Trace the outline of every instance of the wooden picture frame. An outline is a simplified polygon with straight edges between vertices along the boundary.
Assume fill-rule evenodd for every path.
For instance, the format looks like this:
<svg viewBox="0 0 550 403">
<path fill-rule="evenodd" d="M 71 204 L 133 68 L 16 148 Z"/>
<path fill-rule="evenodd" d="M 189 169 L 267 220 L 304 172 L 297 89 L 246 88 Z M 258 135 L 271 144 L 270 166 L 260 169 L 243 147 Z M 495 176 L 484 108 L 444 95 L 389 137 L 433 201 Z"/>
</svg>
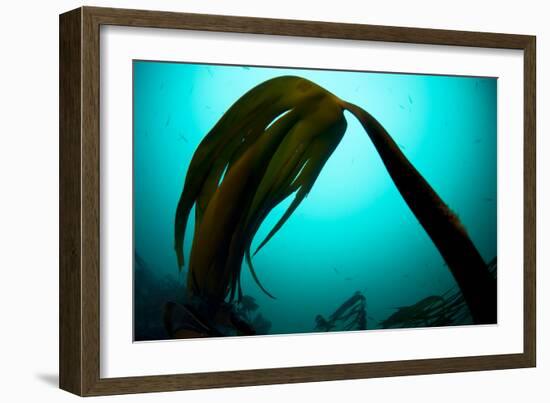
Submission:
<svg viewBox="0 0 550 403">
<path fill-rule="evenodd" d="M 474 32 L 286 20 L 86 7 L 82 7 L 60 15 L 60 312 L 60 388 L 79 395 L 86 396 L 286 383 L 319 381 L 531 367 L 536 365 L 535 257 L 536 253 L 536 176 L 535 172 L 536 46 L 535 36 Z M 100 227 L 99 117 L 100 31 L 101 25 L 110 25 L 207 31 L 325 38 L 522 50 L 524 63 L 524 126 L 523 130 L 524 158 L 524 233 L 523 258 L 524 300 L 523 353 L 511 354 L 315 366 L 116 378 L 100 378 L 100 369 L 99 261 Z"/>
</svg>

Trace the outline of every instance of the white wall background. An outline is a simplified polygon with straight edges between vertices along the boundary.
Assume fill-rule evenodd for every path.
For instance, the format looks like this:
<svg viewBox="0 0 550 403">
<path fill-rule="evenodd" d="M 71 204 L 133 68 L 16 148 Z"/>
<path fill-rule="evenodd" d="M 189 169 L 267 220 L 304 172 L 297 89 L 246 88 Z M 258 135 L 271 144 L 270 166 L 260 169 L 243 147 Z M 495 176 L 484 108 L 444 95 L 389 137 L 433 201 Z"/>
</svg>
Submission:
<svg viewBox="0 0 550 403">
<path fill-rule="evenodd" d="M 77 401 L 76 397 L 57 389 L 58 343 L 58 80 L 58 14 L 81 5 L 79 1 L 21 1 L 4 2 L 2 9 L 0 78 L 0 269 L 4 272 L 0 283 L 0 395 L 5 402 L 29 401 L 52 402 Z M 231 0 L 220 2 L 204 0 L 125 0 L 121 1 L 92 1 L 90 5 L 329 21 L 536 34 L 538 50 L 538 260 L 538 368 L 531 369 L 302 384 L 111 397 L 101 401 L 152 402 L 161 398 L 165 401 L 216 402 L 273 402 L 306 400 L 335 401 L 345 399 L 372 401 L 444 402 L 485 401 L 506 402 L 528 401 L 533 403 L 549 401 L 550 352 L 549 348 L 550 318 L 546 309 L 550 304 L 550 278 L 544 269 L 549 266 L 550 214 L 542 207 L 549 204 L 550 191 L 547 173 L 550 169 L 550 140 L 544 135 L 550 128 L 550 119 L 545 112 L 550 108 L 550 93 L 546 71 L 550 71 L 550 28 L 544 1 L 528 0 L 511 2 L 462 0 L 453 2 L 411 0 L 397 1 L 339 0 L 335 2 L 284 0 L 263 1 Z"/>
</svg>

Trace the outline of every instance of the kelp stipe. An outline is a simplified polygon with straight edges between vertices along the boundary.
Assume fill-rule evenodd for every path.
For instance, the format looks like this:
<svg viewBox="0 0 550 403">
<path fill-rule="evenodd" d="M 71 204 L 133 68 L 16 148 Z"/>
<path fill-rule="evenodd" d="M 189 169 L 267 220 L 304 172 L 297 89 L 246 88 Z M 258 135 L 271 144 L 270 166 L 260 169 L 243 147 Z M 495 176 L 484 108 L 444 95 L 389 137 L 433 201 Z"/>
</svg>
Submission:
<svg viewBox="0 0 550 403">
<path fill-rule="evenodd" d="M 361 108 L 351 103 L 343 102 L 344 107 L 352 113 L 360 122 L 366 131 L 374 145 L 394 183 L 405 201 L 441 254 L 462 292 L 476 324 L 496 324 L 497 302 L 496 280 L 489 271 L 486 264 L 468 235 L 459 219 L 444 202 L 406 157 L 381 124 L 371 115 Z"/>
<path fill-rule="evenodd" d="M 183 240 L 190 210 L 195 205 L 195 227 L 188 272 L 188 292 L 213 305 L 221 304 L 227 297 L 241 299 L 240 274 L 242 262 L 246 259 L 254 279 L 265 292 L 254 271 L 250 251 L 251 243 L 262 222 L 276 205 L 295 192 L 294 199 L 286 212 L 259 247 L 263 247 L 282 226 L 309 192 L 327 160 L 338 145 L 347 127 L 344 110 L 350 111 L 360 122 L 368 134 L 398 190 L 445 260 L 463 294 L 475 323 L 496 323 L 496 281 L 490 274 L 478 251 L 459 220 L 405 156 L 381 124 L 370 114 L 356 105 L 344 101 L 309 80 L 292 76 L 284 76 L 269 80 L 255 87 L 235 102 L 199 145 L 190 164 L 176 212 L 175 229 L 175 247 L 179 268 L 184 265 Z"/>
</svg>

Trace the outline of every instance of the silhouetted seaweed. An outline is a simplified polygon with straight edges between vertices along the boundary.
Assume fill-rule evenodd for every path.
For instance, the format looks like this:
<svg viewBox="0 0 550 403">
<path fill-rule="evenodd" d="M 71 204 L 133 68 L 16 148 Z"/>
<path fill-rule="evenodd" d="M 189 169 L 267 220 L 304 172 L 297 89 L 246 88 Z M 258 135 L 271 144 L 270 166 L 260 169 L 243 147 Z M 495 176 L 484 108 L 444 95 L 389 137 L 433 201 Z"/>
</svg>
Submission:
<svg viewBox="0 0 550 403">
<path fill-rule="evenodd" d="M 252 328 L 256 331 L 256 334 L 261 335 L 263 335 L 268 334 L 273 324 L 260 313 L 258 313 L 253 319 L 251 323 Z"/>
<path fill-rule="evenodd" d="M 165 328 L 171 338 L 186 338 L 232 336 L 267 334 L 271 327 L 271 322 L 259 313 L 255 313 L 259 307 L 253 297 L 244 295 L 240 302 L 225 302 L 220 305 L 211 306 L 206 302 L 195 296 L 190 296 L 184 303 L 175 303 L 171 301 L 165 304 L 164 319 Z"/>
<path fill-rule="evenodd" d="M 259 306 L 256 302 L 255 298 L 244 294 L 239 302 L 235 303 L 235 308 L 236 312 L 244 318 L 249 320 L 252 313 L 257 310 Z"/>
<path fill-rule="evenodd" d="M 448 326 L 455 325 L 466 325 L 474 323 L 472 315 L 461 291 L 456 285 L 440 296 L 436 295 L 429 296 L 410 306 L 398 307 L 396 312 L 386 319 L 380 322 L 381 328 L 399 328 L 422 327 Z M 497 258 L 495 257 L 487 266 L 490 274 L 496 281 L 497 271 Z"/>
<path fill-rule="evenodd" d="M 440 296 L 429 296 L 410 306 L 398 307 L 395 313 L 385 320 L 381 322 L 381 327 L 386 328 L 405 327 L 430 326 L 430 319 L 433 312 L 440 309 L 444 304 L 444 299 Z"/>
<path fill-rule="evenodd" d="M 164 309 L 163 321 L 168 335 L 172 338 L 205 337 L 218 336 L 222 336 L 222 333 L 217 330 L 216 327 L 204 322 L 187 304 L 180 304 L 170 301 L 165 304 Z"/>
<path fill-rule="evenodd" d="M 179 268 L 184 265 L 183 242 L 189 214 L 195 205 L 195 224 L 187 282 L 188 293 L 198 296 L 212 306 L 242 298 L 240 278 L 242 263 L 245 258 L 253 278 L 263 291 L 271 296 L 258 279 L 252 263 L 250 249 L 253 238 L 268 214 L 280 203 L 294 193 L 294 199 L 282 217 L 256 250 L 255 254 L 276 234 L 310 191 L 326 162 L 341 140 L 348 125 L 343 111 L 348 110 L 359 120 L 375 147 L 397 189 L 442 256 L 461 290 L 465 300 L 476 323 L 496 323 L 496 282 L 489 274 L 483 260 L 459 219 L 409 161 L 382 125 L 368 112 L 356 105 L 345 101 L 312 82 L 299 77 L 284 76 L 268 80 L 253 88 L 233 104 L 201 142 L 194 154 L 190 164 L 176 212 L 175 225 L 175 248 Z"/>
<path fill-rule="evenodd" d="M 320 314 L 316 316 L 315 321 L 316 322 L 315 331 L 323 332 L 353 330 L 367 330 L 367 321 L 366 298 L 360 291 L 357 291 L 348 299 L 334 312 L 326 319 Z"/>
</svg>

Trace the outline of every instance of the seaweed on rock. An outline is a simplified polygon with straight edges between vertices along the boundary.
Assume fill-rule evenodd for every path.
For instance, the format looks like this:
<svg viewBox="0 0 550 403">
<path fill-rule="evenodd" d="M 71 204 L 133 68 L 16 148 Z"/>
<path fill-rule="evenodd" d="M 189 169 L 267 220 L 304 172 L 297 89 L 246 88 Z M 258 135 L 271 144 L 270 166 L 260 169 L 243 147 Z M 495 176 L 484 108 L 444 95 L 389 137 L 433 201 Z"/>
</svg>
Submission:
<svg viewBox="0 0 550 403">
<path fill-rule="evenodd" d="M 316 322 L 315 331 L 323 332 L 353 330 L 367 330 L 367 320 L 366 297 L 358 290 L 326 319 L 320 314 L 316 316 L 315 320 Z"/>
<path fill-rule="evenodd" d="M 209 307 L 195 297 L 191 297 L 182 303 L 170 301 L 165 304 L 164 315 L 164 322 L 166 330 L 171 338 L 193 338 L 267 334 L 271 328 L 271 322 L 257 311 L 259 307 L 253 297 L 243 295 L 240 302 L 225 303 L 221 304 L 212 316 L 208 311 Z"/>
<path fill-rule="evenodd" d="M 140 256 L 138 252 L 135 252 L 134 257 L 134 337 L 136 341 L 157 340 L 165 339 L 169 338 L 162 320 L 163 314 L 163 309 L 166 301 L 170 300 L 180 303 L 184 303 L 185 299 L 181 290 L 183 283 L 174 275 L 168 273 L 163 275 L 154 267 L 150 265 Z"/>
<path fill-rule="evenodd" d="M 432 327 L 458 325 L 466 325 L 474 323 L 471 314 L 464 297 L 459 288 L 456 285 L 448 290 L 441 296 L 435 295 L 429 296 L 409 306 L 398 307 L 396 311 L 386 319 L 379 323 L 382 328 Z M 496 280 L 497 272 L 497 261 L 496 256 L 487 266 L 492 277 Z"/>
</svg>

